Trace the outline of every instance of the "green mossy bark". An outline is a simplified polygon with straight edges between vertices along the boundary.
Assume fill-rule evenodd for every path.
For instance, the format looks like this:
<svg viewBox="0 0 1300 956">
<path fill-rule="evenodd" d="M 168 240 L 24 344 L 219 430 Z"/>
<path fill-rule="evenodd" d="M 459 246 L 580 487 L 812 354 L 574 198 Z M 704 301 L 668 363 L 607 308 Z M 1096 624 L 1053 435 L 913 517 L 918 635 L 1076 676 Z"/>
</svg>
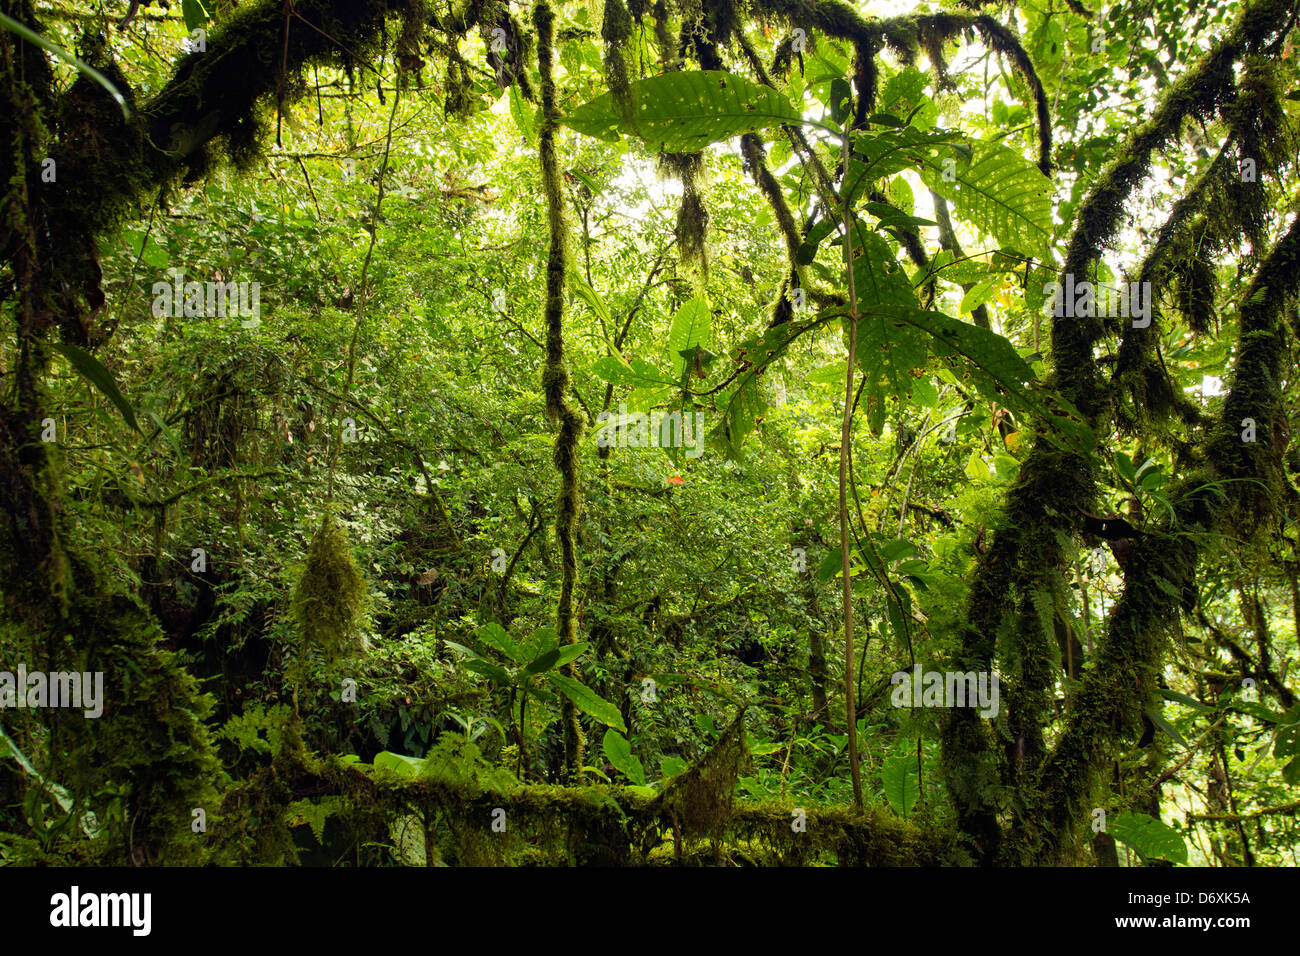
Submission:
<svg viewBox="0 0 1300 956">
<path fill-rule="evenodd" d="M 585 424 L 584 416 L 567 401 L 570 384 L 563 335 L 564 300 L 568 258 L 567 228 L 555 141 L 560 116 L 552 70 L 555 16 L 548 3 L 538 3 L 534 9 L 534 22 L 537 30 L 542 110 L 539 149 L 543 186 L 547 201 L 549 240 L 546 271 L 546 296 L 543 319 L 546 331 L 546 358 L 542 381 L 547 417 L 559 426 L 552 458 L 561 479 L 556 508 L 556 535 L 561 553 L 561 592 L 556 611 L 557 630 L 561 643 L 577 643 L 577 618 L 575 596 L 578 573 L 576 546 L 577 527 L 581 506 L 578 447 Z M 566 777 L 573 780 L 580 771 L 585 743 L 575 708 L 566 697 L 563 707 Z M 576 675 L 572 663 L 565 668 L 570 678 Z"/>
</svg>

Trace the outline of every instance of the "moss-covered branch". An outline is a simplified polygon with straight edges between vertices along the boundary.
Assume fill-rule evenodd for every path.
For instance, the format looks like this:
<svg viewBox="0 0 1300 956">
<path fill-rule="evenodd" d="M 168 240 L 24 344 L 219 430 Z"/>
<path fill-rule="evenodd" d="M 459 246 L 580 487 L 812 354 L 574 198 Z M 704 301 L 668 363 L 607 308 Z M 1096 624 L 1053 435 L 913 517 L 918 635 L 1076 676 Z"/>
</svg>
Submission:
<svg viewBox="0 0 1300 956">
<path fill-rule="evenodd" d="M 577 643 L 575 592 L 577 577 L 576 535 L 580 504 L 578 447 L 585 423 L 582 414 L 567 402 L 570 380 L 566 362 L 563 329 L 567 260 L 567 231 L 555 136 L 560 118 L 552 69 L 554 34 L 554 13 L 544 1 L 534 7 L 534 20 L 537 31 L 542 113 L 539 148 L 543 186 L 547 202 L 549 238 L 546 272 L 546 298 L 543 318 L 546 331 L 546 361 L 542 379 L 547 416 L 559 426 L 553 456 L 561 484 L 556 507 L 556 533 L 561 552 L 562 583 L 557 610 L 557 631 L 562 643 Z M 563 715 L 567 774 L 576 775 L 582 763 L 583 740 L 575 709 L 566 697 Z"/>
</svg>

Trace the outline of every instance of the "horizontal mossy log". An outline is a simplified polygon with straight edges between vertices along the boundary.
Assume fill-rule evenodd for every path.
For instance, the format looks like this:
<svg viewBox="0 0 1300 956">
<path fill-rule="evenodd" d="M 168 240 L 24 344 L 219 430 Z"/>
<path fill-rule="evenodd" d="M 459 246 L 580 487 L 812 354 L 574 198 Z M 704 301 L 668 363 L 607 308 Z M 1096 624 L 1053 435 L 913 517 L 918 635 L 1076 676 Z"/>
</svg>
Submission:
<svg viewBox="0 0 1300 956">
<path fill-rule="evenodd" d="M 429 858 L 464 865 L 790 865 L 835 863 L 858 866 L 933 866 L 962 864 L 954 833 L 944 827 L 923 828 L 879 806 L 859 812 L 847 805 L 813 805 L 797 808 L 788 800 L 734 800 L 724 822 L 709 836 L 676 834 L 672 809 L 662 794 L 615 786 L 568 786 L 512 783 L 504 786 L 476 779 L 453 782 L 422 776 L 406 777 L 345 762 L 335 757 L 317 758 L 301 752 L 275 768 L 276 781 L 291 791 L 294 799 L 333 802 L 333 819 L 340 819 L 352 840 L 387 842 L 392 821 L 413 817 L 423 822 Z M 292 822 L 283 814 L 277 824 L 282 833 Z M 798 809 L 803 813 L 799 832 L 792 827 Z"/>
</svg>

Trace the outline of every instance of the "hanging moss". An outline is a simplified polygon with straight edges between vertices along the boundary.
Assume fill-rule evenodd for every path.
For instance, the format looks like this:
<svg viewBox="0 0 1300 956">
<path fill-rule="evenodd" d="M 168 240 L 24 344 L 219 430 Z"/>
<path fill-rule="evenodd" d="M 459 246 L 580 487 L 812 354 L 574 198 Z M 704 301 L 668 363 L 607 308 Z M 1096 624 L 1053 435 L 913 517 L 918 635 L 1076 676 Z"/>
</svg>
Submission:
<svg viewBox="0 0 1300 956">
<path fill-rule="evenodd" d="M 699 153 L 664 153 L 659 156 L 660 168 L 676 176 L 682 184 L 683 193 L 678 211 L 674 233 L 678 243 L 680 258 L 683 264 L 698 268 L 702 274 L 707 274 L 708 267 L 706 245 L 709 216 L 699 190 L 699 178 L 703 168 L 703 155 Z"/>
<path fill-rule="evenodd" d="M 1287 435 L 1275 426 L 1282 411 L 1278 385 L 1285 360 L 1284 327 L 1300 292 L 1300 217 L 1295 217 L 1268 255 L 1240 299 L 1240 331 L 1236 362 L 1222 415 L 1214 425 L 1208 455 L 1202 467 L 1169 492 L 1175 513 L 1166 527 L 1146 533 L 1135 543 L 1125 566 L 1125 587 L 1071 706 L 1065 726 L 1051 755 L 1044 761 L 1038 784 L 1008 851 L 1007 862 L 1051 862 L 1069 857 L 1080 839 L 1102 768 L 1113 756 L 1105 742 L 1140 734 L 1142 711 L 1158 701 L 1161 652 L 1180 614 L 1195 606 L 1195 570 L 1206 536 L 1230 531 L 1239 537 L 1256 534 L 1278 515 L 1285 481 L 1283 458 Z M 1239 421 L 1247 416 L 1267 423 L 1254 442 L 1241 441 Z"/>
<path fill-rule="evenodd" d="M 632 34 L 633 20 L 623 0 L 606 0 L 601 31 L 605 46 L 604 59 L 606 86 L 625 121 L 635 126 L 635 116 L 631 103 L 629 74 L 625 49 Z"/>
<path fill-rule="evenodd" d="M 370 604 L 365 580 L 357 565 L 345 532 L 333 515 L 327 513 L 311 542 L 304 569 L 293 594 L 291 612 L 302 641 L 298 663 L 299 677 L 308 655 L 313 651 L 320 653 L 329 667 L 345 658 L 363 653 L 368 647 L 365 632 Z"/>
<path fill-rule="evenodd" d="M 695 839 L 707 836 L 717 840 L 730 819 L 732 799 L 739 770 L 746 755 L 744 732 L 744 714 L 742 710 L 704 757 L 697 764 L 673 779 L 660 797 L 660 804 L 677 833 L 679 838 Z"/>
</svg>

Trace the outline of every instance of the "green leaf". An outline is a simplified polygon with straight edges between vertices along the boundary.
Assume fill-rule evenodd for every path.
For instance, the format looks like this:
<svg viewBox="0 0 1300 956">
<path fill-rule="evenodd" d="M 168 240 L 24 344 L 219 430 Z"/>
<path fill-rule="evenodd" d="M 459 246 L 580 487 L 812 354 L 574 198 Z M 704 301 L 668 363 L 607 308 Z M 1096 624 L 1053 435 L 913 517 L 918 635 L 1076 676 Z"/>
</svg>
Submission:
<svg viewBox="0 0 1300 956">
<path fill-rule="evenodd" d="M 496 683 L 502 686 L 509 686 L 512 682 L 508 672 L 502 668 L 485 660 L 475 658 L 464 661 L 463 665 L 466 670 L 488 677 Z"/>
<path fill-rule="evenodd" d="M 512 660 L 518 663 L 523 663 L 519 648 L 500 624 L 494 621 L 479 627 L 475 633 L 480 640 L 503 653 Z"/>
<path fill-rule="evenodd" d="M 608 324 L 611 320 L 607 306 L 597 292 L 576 271 L 570 271 L 567 279 L 568 287 L 586 303 L 603 323 Z M 513 85 L 510 90 L 516 90 Z M 615 351 L 612 346 L 610 351 Z"/>
<path fill-rule="evenodd" d="M 710 314 L 707 301 L 697 296 L 684 303 L 673 318 L 668 337 L 668 351 L 673 361 L 675 377 L 680 378 L 685 368 L 685 359 L 680 353 L 707 344 L 710 328 Z"/>
<path fill-rule="evenodd" d="M 972 313 L 981 305 L 990 300 L 995 281 L 989 279 L 975 284 L 964 295 L 959 304 L 958 312 L 962 314 Z"/>
<path fill-rule="evenodd" d="M 886 757 L 882 767 L 882 782 L 886 798 L 893 810 L 900 816 L 906 818 L 914 807 L 920 796 L 915 757 L 909 755 Z"/>
<path fill-rule="evenodd" d="M 150 411 L 146 413 L 147 417 L 155 423 L 173 451 L 178 457 L 183 455 L 177 439 L 173 432 L 162 418 L 156 412 Z"/>
<path fill-rule="evenodd" d="M 118 408 L 127 424 L 136 431 L 140 431 L 133 408 L 119 390 L 112 375 L 95 357 L 75 346 L 64 342 L 52 343 L 52 347 L 66 358 L 76 370 L 112 402 Z"/>
<path fill-rule="evenodd" d="M 1297 757 L 1284 766 L 1282 774 L 1284 782 L 1292 786 L 1300 785 L 1300 757 Z"/>
<path fill-rule="evenodd" d="M 73 66 L 78 71 L 88 76 L 106 90 L 118 104 L 125 119 L 130 119 L 130 109 L 124 97 L 114 84 L 103 74 L 71 54 L 58 45 L 44 38 L 19 22 L 0 12 L 0 24 L 28 42 L 44 49 Z"/>
<path fill-rule="evenodd" d="M 417 777 L 424 768 L 425 760 L 381 750 L 374 758 L 373 765 L 377 770 L 385 770 L 406 777 Z"/>
<path fill-rule="evenodd" d="M 617 730 L 609 729 L 604 735 L 602 747 L 604 753 L 614 767 L 638 785 L 645 785 L 646 781 L 644 768 L 639 759 L 632 753 L 629 741 Z"/>
<path fill-rule="evenodd" d="M 633 358 L 630 362 L 610 354 L 598 360 L 592 365 L 592 371 L 604 381 L 617 385 L 624 385 L 640 388 L 664 386 L 672 386 L 676 382 L 658 368 L 641 358 Z"/>
<path fill-rule="evenodd" d="M 559 657 L 556 663 L 555 667 L 562 667 L 576 659 L 583 654 L 589 645 L 585 642 L 576 642 L 576 643 L 564 646 L 559 652 Z"/>
<path fill-rule="evenodd" d="M 556 666 L 560 656 L 560 650 L 556 649 L 545 652 L 534 659 L 523 668 L 523 673 L 530 676 L 547 671 Z"/>
<path fill-rule="evenodd" d="M 1159 691 L 1162 697 L 1168 700 L 1178 702 L 1201 712 L 1211 712 L 1215 709 L 1187 695 L 1165 688 L 1160 688 Z"/>
<path fill-rule="evenodd" d="M 201 0 L 182 0 L 182 11 L 186 30 L 192 32 L 197 29 L 205 27 L 209 19 L 209 14 Z"/>
<path fill-rule="evenodd" d="M 1087 453 L 1095 442 L 1093 433 L 1077 410 L 1065 400 L 1035 382 L 1032 370 L 1007 339 L 993 332 L 958 320 L 938 312 L 918 309 L 902 309 L 887 305 L 876 306 L 879 321 L 895 321 L 911 325 L 928 334 L 933 352 L 945 361 L 959 378 L 972 380 L 984 395 L 1016 412 L 1037 416 L 1049 430 L 1047 435 L 1075 452 Z"/>
<path fill-rule="evenodd" d="M 1146 715 L 1151 719 L 1153 723 L 1186 750 L 1189 746 L 1173 725 L 1160 713 L 1154 709 L 1145 709 Z"/>
<path fill-rule="evenodd" d="M 1047 261 L 1051 259 L 1050 244 L 1052 233 L 1051 182 L 1016 150 L 999 143 L 977 142 L 969 164 L 957 157 L 925 156 L 922 177 L 930 188 L 951 202 L 959 215 L 996 238 L 1002 246 Z"/>
<path fill-rule="evenodd" d="M 527 102 L 519 91 L 519 84 L 511 84 L 509 91 L 509 106 L 511 115 L 516 126 L 524 137 L 529 146 L 535 146 L 537 141 L 533 108 Z"/>
<path fill-rule="evenodd" d="M 524 674 L 533 675 L 563 666 L 580 656 L 587 649 L 587 643 L 579 642 L 564 647 L 546 651 L 537 657 L 524 668 Z"/>
<path fill-rule="evenodd" d="M 1295 724 L 1281 725 L 1277 732 L 1274 748 L 1274 756 L 1280 758 L 1300 755 L 1300 725 Z"/>
<path fill-rule="evenodd" d="M 688 765 L 686 761 L 679 756 L 673 755 L 665 756 L 661 759 L 660 770 L 662 776 L 665 780 L 684 772 L 688 769 Z"/>
<path fill-rule="evenodd" d="M 654 150 L 665 152 L 695 152 L 716 141 L 776 125 L 801 123 L 801 115 L 781 93 L 725 71 L 678 71 L 630 83 L 628 116 L 622 116 L 609 92 L 575 109 L 563 122 L 579 132 L 610 142 L 617 142 L 623 133 L 637 135 Z"/>
<path fill-rule="evenodd" d="M 574 679 L 552 672 L 549 679 L 578 709 L 606 725 L 625 733 L 627 729 L 620 712 L 614 705 L 602 698 L 585 685 Z"/>
<path fill-rule="evenodd" d="M 1145 859 L 1164 859 L 1172 862 L 1185 864 L 1187 860 L 1187 848 L 1183 836 L 1161 821 L 1146 814 L 1125 812 L 1118 815 L 1108 825 L 1107 830 L 1114 838 L 1132 849 Z"/>
<path fill-rule="evenodd" d="M 817 574 L 819 583 L 826 583 L 842 573 L 843 568 L 842 549 L 836 548 L 828 554 L 819 567 Z"/>
</svg>

